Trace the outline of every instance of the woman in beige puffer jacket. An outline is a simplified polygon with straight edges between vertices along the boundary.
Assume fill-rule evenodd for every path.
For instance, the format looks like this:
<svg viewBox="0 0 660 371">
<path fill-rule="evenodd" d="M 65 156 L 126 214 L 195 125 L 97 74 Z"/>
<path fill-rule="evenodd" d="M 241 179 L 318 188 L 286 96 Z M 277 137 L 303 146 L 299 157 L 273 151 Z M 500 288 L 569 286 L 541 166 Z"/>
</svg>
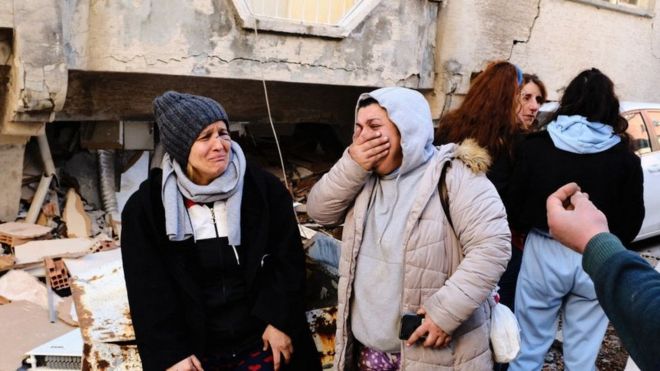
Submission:
<svg viewBox="0 0 660 371">
<path fill-rule="evenodd" d="M 314 187 L 309 195 L 307 205 L 309 215 L 321 224 L 330 225 L 344 223 L 339 279 L 335 366 L 339 370 L 357 369 L 358 344 L 351 325 L 359 327 L 359 338 L 374 338 L 374 344 L 378 344 L 381 328 L 397 344 L 401 370 L 492 370 L 492 358 L 489 345 L 490 296 L 509 259 L 510 234 L 503 205 L 494 187 L 484 175 L 489 159 L 486 151 L 469 141 L 460 146 L 450 144 L 437 148 L 432 146 L 433 134 L 430 110 L 421 94 L 405 88 L 384 88 L 361 96 L 358 102 L 368 99 L 376 100 L 396 127 L 399 137 L 393 144 L 390 152 L 400 151 L 402 159 L 397 170 L 380 175 L 378 166 L 368 170 L 364 169 L 355 146 L 359 133 L 357 129 L 354 143 L 332 169 Z M 416 313 L 423 306 L 427 317 L 447 335 L 448 345 L 428 348 L 419 343 L 408 346 L 391 334 L 391 328 L 400 326 L 400 316 L 406 313 Z M 363 298 L 355 299 L 354 291 L 365 282 L 373 287 L 375 301 L 394 292 L 398 301 L 398 308 L 390 308 L 396 317 L 378 314 L 381 305 L 370 307 L 376 310 L 372 318 L 365 316 L 364 309 L 369 303 L 357 305 Z M 386 264 L 372 259 L 364 252 L 392 248 L 386 244 L 389 230 L 401 231 L 389 239 L 401 242 L 393 246 L 401 252 L 400 272 L 395 264 L 381 275 L 374 275 L 370 265 Z M 438 184 L 442 168 L 446 161 L 452 161 L 446 176 L 450 213 L 456 235 L 448 224 L 438 194 Z M 378 202 L 384 203 L 390 215 L 378 213 Z M 385 221 L 377 221 L 375 227 L 369 219 L 381 215 Z M 406 176 L 415 175 L 414 183 L 406 183 Z M 358 129 L 363 130 L 366 123 L 356 120 Z M 362 269 L 362 283 L 355 281 Z M 394 182 L 387 186 L 382 185 L 385 181 Z M 359 311 L 361 320 L 355 322 Z"/>
</svg>

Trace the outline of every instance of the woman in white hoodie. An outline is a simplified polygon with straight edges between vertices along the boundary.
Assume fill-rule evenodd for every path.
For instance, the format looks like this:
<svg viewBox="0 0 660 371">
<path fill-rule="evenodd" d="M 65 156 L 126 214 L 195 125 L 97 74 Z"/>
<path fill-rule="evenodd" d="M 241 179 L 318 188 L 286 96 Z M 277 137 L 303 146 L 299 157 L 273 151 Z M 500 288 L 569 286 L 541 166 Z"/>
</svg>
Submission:
<svg viewBox="0 0 660 371">
<path fill-rule="evenodd" d="M 321 224 L 344 224 L 340 265 L 335 363 L 336 369 L 389 370 L 485 370 L 493 367 L 488 337 L 490 307 L 487 301 L 509 259 L 509 232 L 504 208 L 496 190 L 483 173 L 489 160 L 486 152 L 470 141 L 462 146 L 450 144 L 437 148 L 432 145 L 433 127 L 428 103 L 418 91 L 398 87 L 381 89 L 359 96 L 353 142 L 338 162 L 311 190 L 307 204 L 309 215 Z M 446 174 L 450 213 L 454 228 L 449 227 L 438 194 L 438 184 L 444 163 L 452 164 Z M 409 338 L 400 341 L 401 317 L 408 313 L 425 315 L 424 321 Z"/>
<path fill-rule="evenodd" d="M 633 240 L 639 230 L 644 216 L 643 193 L 643 178 L 640 160 L 631 150 L 626 132 L 627 122 L 619 113 L 619 102 L 614 92 L 612 81 L 598 69 L 592 68 L 577 75 L 567 87 L 553 120 L 548 125 L 546 130 L 532 134 L 521 144 L 509 189 L 510 221 L 516 229 L 529 232 L 525 244 L 522 264 L 516 290 L 515 313 L 521 328 L 521 353 L 510 366 L 510 370 L 519 371 L 539 370 L 543 364 L 543 359 L 554 339 L 559 311 L 563 311 L 563 352 L 566 369 L 584 371 L 595 370 L 595 362 L 607 325 L 607 319 L 597 300 L 592 281 L 582 268 L 580 255 L 564 247 L 549 235 L 546 214 L 546 199 L 556 189 L 569 182 L 576 182 L 595 205 L 606 214 L 611 231 L 626 245 Z"/>
</svg>

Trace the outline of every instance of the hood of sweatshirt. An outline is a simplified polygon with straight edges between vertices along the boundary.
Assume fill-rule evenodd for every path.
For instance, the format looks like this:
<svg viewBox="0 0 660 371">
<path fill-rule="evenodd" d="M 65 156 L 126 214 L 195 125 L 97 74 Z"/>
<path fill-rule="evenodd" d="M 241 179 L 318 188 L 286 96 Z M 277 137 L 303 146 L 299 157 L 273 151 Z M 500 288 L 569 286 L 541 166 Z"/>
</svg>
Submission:
<svg viewBox="0 0 660 371">
<path fill-rule="evenodd" d="M 586 154 L 602 152 L 618 144 L 621 140 L 610 125 L 597 122 L 590 122 L 585 117 L 577 115 L 569 116 L 560 115 L 548 125 L 547 129 L 556 148 L 566 151 L 579 154 Z"/>
<path fill-rule="evenodd" d="M 433 125 L 431 113 L 428 103 L 422 94 L 414 90 L 400 87 L 388 87 L 375 90 L 371 92 L 362 94 L 358 99 L 358 103 L 367 98 L 373 98 L 386 110 L 390 119 L 398 129 L 401 136 L 401 143 L 403 158 L 401 167 L 394 173 L 398 176 L 403 176 L 427 162 L 435 152 L 433 144 Z M 356 106 L 356 118 L 357 116 L 357 104 Z"/>
</svg>

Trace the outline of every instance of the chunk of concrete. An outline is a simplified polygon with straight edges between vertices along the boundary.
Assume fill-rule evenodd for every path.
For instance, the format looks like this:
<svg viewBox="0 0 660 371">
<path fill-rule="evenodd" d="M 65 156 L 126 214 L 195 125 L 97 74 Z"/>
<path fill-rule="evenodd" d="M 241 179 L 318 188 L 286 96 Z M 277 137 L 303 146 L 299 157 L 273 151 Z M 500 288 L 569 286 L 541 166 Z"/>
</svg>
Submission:
<svg viewBox="0 0 660 371">
<path fill-rule="evenodd" d="M 11 270 L 0 278 L 0 295 L 12 301 L 28 301 L 40 306 L 44 309 L 48 309 L 47 292 L 46 286 L 28 273 L 21 270 Z M 59 303 L 60 298 L 56 297 L 56 303 Z"/>
<path fill-rule="evenodd" d="M 36 224 L 17 222 L 7 222 L 9 223 L 0 224 L 0 242 L 4 243 L 12 247 L 25 243 L 32 240 L 46 237 L 51 232 L 52 228 Z"/>
<path fill-rule="evenodd" d="M 15 250 L 16 264 L 19 265 L 42 262 L 45 257 L 62 257 L 81 256 L 90 253 L 95 241 L 87 238 L 72 238 L 70 239 L 59 239 L 36 241 L 31 241 L 16 247 Z"/>
</svg>

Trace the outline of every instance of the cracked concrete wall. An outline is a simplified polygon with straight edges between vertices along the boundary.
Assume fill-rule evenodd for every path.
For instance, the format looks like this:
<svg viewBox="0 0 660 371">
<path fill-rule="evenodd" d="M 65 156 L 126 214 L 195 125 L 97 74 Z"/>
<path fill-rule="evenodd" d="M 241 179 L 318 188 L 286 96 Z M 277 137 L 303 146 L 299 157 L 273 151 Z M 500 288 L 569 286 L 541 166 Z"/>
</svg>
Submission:
<svg viewBox="0 0 660 371">
<path fill-rule="evenodd" d="M 62 33 L 61 18 L 57 0 L 14 0 L 13 5 L 12 36 L 10 49 L 8 80 L 4 86 L 5 92 L 2 103 L 2 121 L 0 121 L 0 134 L 5 136 L 26 137 L 43 133 L 44 123 L 52 120 L 54 113 L 62 108 L 66 94 L 67 78 L 67 68 L 61 43 Z M 12 1 L 4 1 L 0 7 L 8 9 Z"/>
<path fill-rule="evenodd" d="M 615 83 L 618 94 L 621 100 L 660 102 L 660 40 L 660 28 L 654 27 L 658 17 L 646 17 L 568 0 L 547 0 L 504 2 L 483 0 L 462 1 L 448 0 L 443 3 L 439 18 L 436 64 L 438 76 L 433 94 L 428 94 L 436 118 L 449 106 L 456 106 L 469 87 L 470 74 L 483 69 L 489 60 L 508 60 L 520 66 L 524 71 L 538 74 L 547 86 L 550 100 L 559 99 L 564 88 L 575 75 L 586 68 L 597 67 L 610 76 Z M 660 15 L 660 1 L 656 1 L 652 13 Z"/>
<path fill-rule="evenodd" d="M 70 69 L 90 71 L 144 73 L 221 78 L 256 79 L 263 77 L 272 81 L 360 86 L 379 86 L 398 85 L 421 89 L 432 89 L 434 78 L 434 50 L 438 3 L 425 1 L 383 0 L 344 40 L 276 33 L 261 31 L 257 38 L 252 30 L 243 29 L 231 0 L 198 0 L 191 2 L 172 0 L 111 1 L 101 0 L 72 0 L 64 12 L 67 58 Z"/>
<path fill-rule="evenodd" d="M 0 54 L 3 58 L 0 67 L 0 80 L 2 84 L 0 91 L 0 169 L 2 173 L 0 180 L 0 220 L 8 221 L 16 218 L 20 200 L 23 159 L 25 143 L 29 137 L 44 133 L 45 123 L 52 120 L 56 111 L 62 108 L 66 94 L 67 78 L 67 68 L 61 43 L 62 29 L 58 0 L 5 0 L 0 2 Z"/>
<path fill-rule="evenodd" d="M 565 87 L 576 74 L 585 68 L 598 67 L 613 80 L 620 99 L 632 101 L 660 102 L 660 50 L 660 28 L 655 27 L 660 10 L 660 1 L 655 1 L 654 18 L 649 18 L 571 1 L 541 0 L 539 17 L 536 21 L 528 43 L 517 44 L 513 49 L 511 60 L 525 69 L 536 72 L 546 81 L 551 99 L 557 99 Z"/>
</svg>

